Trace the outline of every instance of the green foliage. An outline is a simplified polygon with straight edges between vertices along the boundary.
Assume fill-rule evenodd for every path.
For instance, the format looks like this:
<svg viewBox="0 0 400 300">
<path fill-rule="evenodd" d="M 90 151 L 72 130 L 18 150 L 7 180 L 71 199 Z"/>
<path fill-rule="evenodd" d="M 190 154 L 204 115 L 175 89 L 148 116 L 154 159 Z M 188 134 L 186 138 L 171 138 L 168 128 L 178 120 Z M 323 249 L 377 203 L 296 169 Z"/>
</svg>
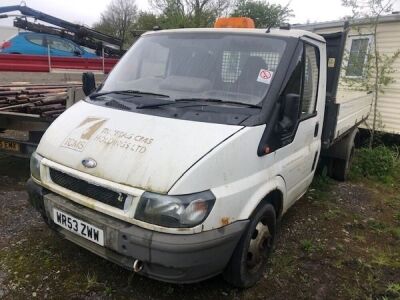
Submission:
<svg viewBox="0 0 400 300">
<path fill-rule="evenodd" d="M 160 26 L 159 21 L 160 23 L 159 17 L 152 13 L 148 12 L 140 12 L 136 21 L 133 25 L 134 30 L 143 31 L 153 30 L 154 26 Z"/>
<path fill-rule="evenodd" d="M 332 179 L 329 177 L 325 175 L 322 175 L 316 174 L 316 176 L 314 176 L 313 181 L 311 185 L 311 190 L 309 191 L 314 191 L 325 192 L 329 191 L 332 183 Z"/>
<path fill-rule="evenodd" d="M 368 223 L 369 228 L 370 228 L 374 231 L 379 232 L 383 232 L 387 227 L 387 225 L 381 222 L 374 220 L 369 220 Z"/>
<path fill-rule="evenodd" d="M 384 93 L 386 87 L 396 82 L 392 74 L 397 71 L 393 66 L 395 62 L 400 56 L 400 50 L 396 50 L 393 54 L 389 55 L 378 52 L 368 53 L 366 56 L 366 60 L 356 61 L 352 60 L 352 63 L 345 63 L 343 67 L 346 74 L 354 69 L 362 69 L 362 77 L 344 77 L 343 79 L 347 86 L 353 88 L 354 90 L 367 91 L 373 91 L 377 90 L 378 95 Z M 347 50 L 344 55 L 344 61 L 349 62 L 351 58 Z M 378 74 L 377 81 L 375 84 L 375 74 Z M 374 64 L 377 60 L 377 66 Z"/>
<path fill-rule="evenodd" d="M 87 290 L 91 290 L 91 289 L 99 284 L 97 279 L 97 275 L 95 273 L 91 274 L 92 273 L 87 273 L 86 276 L 86 281 L 87 287 L 86 285 Z"/>
<path fill-rule="evenodd" d="M 161 27 L 167 29 L 172 28 L 191 27 L 190 22 L 191 16 L 186 12 L 186 8 L 182 0 L 153 0 L 151 5 L 157 9 L 160 13 L 158 20 L 163 23 Z"/>
<path fill-rule="evenodd" d="M 232 15 L 232 16 L 237 17 L 248 17 L 253 19 L 257 28 L 264 28 L 278 26 L 288 20 L 289 17 L 293 16 L 292 11 L 288 6 L 283 6 L 279 4 L 271 4 L 267 2 L 261 1 L 243 0 L 239 0 L 239 1 Z"/>
<path fill-rule="evenodd" d="M 393 181 L 393 177 L 398 169 L 399 163 L 397 156 L 395 152 L 389 148 L 384 146 L 379 146 L 375 148 L 362 148 L 357 151 L 352 168 L 352 173 L 353 177 L 365 177 L 374 180 L 376 180 L 387 183 Z"/>
<path fill-rule="evenodd" d="M 144 11 L 138 12 L 136 7 L 135 0 L 113 0 L 107 8 L 101 15 L 99 22 L 95 23 L 93 28 L 99 31 L 121 39 L 125 48 L 131 45 L 134 40 L 144 32 L 152 29 L 156 26 L 160 26 L 162 29 L 185 28 L 212 27 L 216 19 L 223 15 L 227 15 L 233 11 L 232 16 L 239 16 L 250 17 L 254 19 L 257 27 L 261 27 L 276 26 L 285 21 L 292 16 L 292 10 L 285 6 L 274 4 L 265 3 L 261 1 L 243 0 L 234 1 L 224 0 L 149 0 L 153 10 L 148 12 Z"/>
<path fill-rule="evenodd" d="M 312 252 L 314 249 L 314 245 L 312 241 L 310 240 L 303 240 L 299 243 L 301 243 L 301 248 L 306 252 Z"/>
<path fill-rule="evenodd" d="M 395 213 L 394 217 L 397 222 L 400 223 L 400 212 L 396 212 L 398 213 Z"/>
<path fill-rule="evenodd" d="M 400 297 L 400 283 L 390 283 L 387 288 L 386 292 L 394 296 Z"/>
<path fill-rule="evenodd" d="M 342 215 L 342 211 L 339 209 L 330 209 L 324 213 L 323 216 L 326 220 L 332 220 L 338 218 Z"/>
<path fill-rule="evenodd" d="M 389 231 L 395 239 L 396 239 L 400 240 L 400 227 L 393 227 L 395 228 L 391 228 Z"/>
<path fill-rule="evenodd" d="M 226 0 L 150 0 L 152 6 L 159 14 L 159 22 L 162 28 L 183 28 L 212 27 L 216 18 L 222 15 L 230 6 L 230 1 Z"/>
</svg>

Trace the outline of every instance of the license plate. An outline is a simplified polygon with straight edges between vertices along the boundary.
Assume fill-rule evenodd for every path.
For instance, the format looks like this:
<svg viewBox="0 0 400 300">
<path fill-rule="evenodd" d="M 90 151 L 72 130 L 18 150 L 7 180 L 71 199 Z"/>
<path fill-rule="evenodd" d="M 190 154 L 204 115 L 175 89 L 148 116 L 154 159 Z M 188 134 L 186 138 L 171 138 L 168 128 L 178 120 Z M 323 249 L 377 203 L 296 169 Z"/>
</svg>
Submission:
<svg viewBox="0 0 400 300">
<path fill-rule="evenodd" d="M 16 152 L 20 152 L 20 145 L 18 143 L 9 141 L 0 140 L 0 149 L 2 149 L 8 151 Z"/>
<path fill-rule="evenodd" d="M 104 247 L 104 234 L 103 230 L 70 215 L 66 213 L 54 208 L 53 211 L 53 219 L 55 223 L 69 231 L 74 233 L 82 237 L 100 245 Z"/>
</svg>

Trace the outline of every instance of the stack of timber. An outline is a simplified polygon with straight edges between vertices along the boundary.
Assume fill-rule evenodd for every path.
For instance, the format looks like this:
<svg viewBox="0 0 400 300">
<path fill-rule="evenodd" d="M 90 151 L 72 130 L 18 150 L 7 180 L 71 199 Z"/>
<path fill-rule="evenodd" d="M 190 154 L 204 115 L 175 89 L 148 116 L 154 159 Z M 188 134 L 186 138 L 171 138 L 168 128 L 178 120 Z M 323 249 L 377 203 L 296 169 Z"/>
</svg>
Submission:
<svg viewBox="0 0 400 300">
<path fill-rule="evenodd" d="M 49 84 L 43 85 L 23 84 L 21 85 L 0 85 L 0 112 L 13 112 L 39 115 L 44 118 L 49 119 L 53 119 L 59 116 L 66 108 L 66 103 L 68 96 L 68 88 L 79 85 L 70 85 L 72 84 L 65 85 L 55 84 L 53 85 Z"/>
</svg>

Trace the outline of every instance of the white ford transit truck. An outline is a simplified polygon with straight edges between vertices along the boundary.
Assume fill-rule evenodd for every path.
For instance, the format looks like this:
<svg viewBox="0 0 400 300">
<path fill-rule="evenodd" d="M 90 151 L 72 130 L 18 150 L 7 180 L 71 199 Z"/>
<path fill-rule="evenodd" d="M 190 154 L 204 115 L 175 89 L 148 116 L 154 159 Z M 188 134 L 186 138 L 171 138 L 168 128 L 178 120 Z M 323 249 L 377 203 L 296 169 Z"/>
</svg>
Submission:
<svg viewBox="0 0 400 300">
<path fill-rule="evenodd" d="M 89 96 L 74 105 L 54 121 L 45 133 L 31 160 L 31 178 L 27 184 L 31 202 L 50 227 L 72 242 L 137 273 L 159 280 L 176 283 L 192 283 L 223 273 L 227 281 L 238 287 L 248 287 L 255 284 L 263 274 L 277 234 L 277 223 L 282 216 L 306 191 L 312 181 L 318 162 L 323 162 L 329 175 L 344 181 L 348 170 L 358 126 L 369 114 L 372 96 L 362 92 L 342 93 L 338 88 L 346 35 L 345 31 L 322 36 L 310 32 L 286 28 L 278 29 L 222 28 L 162 30 L 145 33 L 122 58 L 107 78 L 96 90 L 89 74 L 84 75 L 84 89 Z"/>
</svg>

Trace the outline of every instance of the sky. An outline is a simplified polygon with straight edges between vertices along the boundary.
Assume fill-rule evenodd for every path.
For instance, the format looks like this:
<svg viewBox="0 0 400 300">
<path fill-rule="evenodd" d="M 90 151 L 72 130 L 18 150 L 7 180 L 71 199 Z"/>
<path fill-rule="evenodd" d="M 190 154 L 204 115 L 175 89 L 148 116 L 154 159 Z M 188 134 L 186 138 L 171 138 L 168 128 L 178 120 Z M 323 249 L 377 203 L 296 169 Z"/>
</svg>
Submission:
<svg viewBox="0 0 400 300">
<path fill-rule="evenodd" d="M 76 22 L 90 26 L 98 20 L 101 12 L 105 10 L 108 4 L 112 0 L 25 0 L 26 4 L 30 7 L 72 22 Z M 290 24 L 298 23 L 315 22 L 337 20 L 347 15 L 351 15 L 351 10 L 341 7 L 341 0 L 292 0 L 290 6 L 294 10 L 295 17 L 290 19 Z M 147 0 L 135 0 L 140 10 L 152 10 Z M 20 4 L 20 0 L 0 0 L 0 6 L 16 5 Z M 12 25 L 12 18 L 7 19 L 0 19 L 0 25 Z M 289 0 L 270 0 L 269 2 L 283 5 L 287 4 Z M 397 0 L 393 10 L 400 11 L 400 0 Z"/>
</svg>

